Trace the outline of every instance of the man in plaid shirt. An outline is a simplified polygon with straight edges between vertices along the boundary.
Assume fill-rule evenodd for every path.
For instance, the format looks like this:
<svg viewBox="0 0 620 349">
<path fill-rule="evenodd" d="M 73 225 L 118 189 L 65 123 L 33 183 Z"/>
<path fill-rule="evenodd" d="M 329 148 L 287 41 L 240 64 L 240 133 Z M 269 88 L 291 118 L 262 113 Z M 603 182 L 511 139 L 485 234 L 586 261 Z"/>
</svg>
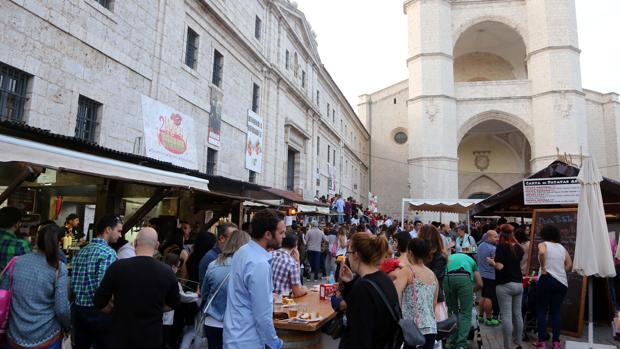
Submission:
<svg viewBox="0 0 620 349">
<path fill-rule="evenodd" d="M 15 234 L 19 229 L 21 221 L 21 214 L 20 210 L 14 207 L 5 207 L 0 210 L 0 271 L 3 270 L 13 257 L 25 254 L 31 252 L 30 244 L 25 240 L 17 238 Z"/>
<path fill-rule="evenodd" d="M 272 276 L 274 291 L 279 294 L 287 296 L 291 295 L 294 297 L 301 297 L 307 293 L 307 289 L 301 285 L 301 278 L 299 258 L 299 253 L 297 249 L 297 236 L 293 233 L 287 233 L 282 242 L 282 247 L 272 252 Z"/>
<path fill-rule="evenodd" d="M 93 301 L 95 293 L 101 282 L 107 269 L 117 258 L 116 252 L 108 245 L 116 242 L 122 234 L 122 222 L 118 217 L 106 216 L 101 218 L 96 227 L 95 236 L 90 243 L 80 250 L 73 260 L 73 268 L 71 284 L 75 298 L 75 302 L 72 307 L 72 324 L 75 336 L 74 349 L 90 349 L 95 342 L 98 349 L 108 349 L 108 340 L 111 324 L 111 316 L 103 313 L 95 307 Z"/>
</svg>

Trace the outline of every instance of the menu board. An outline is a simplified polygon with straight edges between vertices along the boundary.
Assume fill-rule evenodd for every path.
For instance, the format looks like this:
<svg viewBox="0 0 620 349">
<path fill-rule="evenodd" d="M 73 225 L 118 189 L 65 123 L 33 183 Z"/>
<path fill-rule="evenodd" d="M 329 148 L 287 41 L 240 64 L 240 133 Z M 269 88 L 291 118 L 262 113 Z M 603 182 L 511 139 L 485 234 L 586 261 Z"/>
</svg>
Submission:
<svg viewBox="0 0 620 349">
<path fill-rule="evenodd" d="M 560 178 L 545 178 L 523 179 L 523 196 L 525 205 L 548 205 L 571 204 L 577 204 L 580 196 L 581 187 L 576 177 L 564 177 Z"/>
<path fill-rule="evenodd" d="M 567 250 L 573 259 L 574 257 L 576 238 L 577 209 L 573 208 L 561 208 L 559 209 L 534 209 L 533 212 L 532 226 L 530 239 L 529 263 L 528 270 L 530 275 L 532 271 L 538 272 L 540 266 L 538 258 L 538 245 L 542 240 L 540 234 L 542 227 L 546 225 L 554 225 L 560 230 L 561 236 L 561 243 Z M 583 328 L 587 278 L 572 272 L 567 272 L 568 282 L 568 289 L 566 297 L 562 305 L 561 313 L 562 323 L 562 333 L 570 336 L 581 337 Z"/>
</svg>

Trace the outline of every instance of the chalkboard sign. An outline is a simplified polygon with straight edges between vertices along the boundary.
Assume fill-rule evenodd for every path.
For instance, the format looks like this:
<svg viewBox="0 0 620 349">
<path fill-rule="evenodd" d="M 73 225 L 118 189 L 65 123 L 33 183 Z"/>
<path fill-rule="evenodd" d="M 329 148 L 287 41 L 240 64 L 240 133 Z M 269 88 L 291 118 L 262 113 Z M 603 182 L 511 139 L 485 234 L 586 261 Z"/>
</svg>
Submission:
<svg viewBox="0 0 620 349">
<path fill-rule="evenodd" d="M 538 257 L 538 245 L 542 240 L 540 234 L 542 227 L 546 225 L 554 225 L 560 230 L 561 236 L 561 243 L 567 250 L 573 259 L 574 257 L 576 238 L 577 209 L 571 208 L 565 208 L 563 209 L 534 209 L 533 212 L 531 235 L 530 240 L 529 263 L 528 270 L 530 275 L 532 271 L 538 272 L 540 267 Z M 570 336 L 581 337 L 583 329 L 587 278 L 572 272 L 567 272 L 568 284 L 568 289 L 566 297 L 562 305 L 561 315 L 562 321 L 562 333 Z"/>
</svg>

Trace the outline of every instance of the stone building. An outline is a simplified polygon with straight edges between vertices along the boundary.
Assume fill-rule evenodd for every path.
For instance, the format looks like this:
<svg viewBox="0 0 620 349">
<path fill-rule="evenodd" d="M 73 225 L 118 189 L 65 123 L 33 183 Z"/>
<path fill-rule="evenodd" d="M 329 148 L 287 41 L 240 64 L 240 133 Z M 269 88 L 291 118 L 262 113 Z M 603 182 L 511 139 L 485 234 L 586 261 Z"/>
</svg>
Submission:
<svg viewBox="0 0 620 349">
<path fill-rule="evenodd" d="M 380 210 L 393 215 L 400 215 L 401 198 L 482 198 L 495 193 L 549 164 L 560 154 L 566 154 L 578 162 L 579 155 L 592 155 L 605 176 L 620 179 L 620 106 L 617 93 L 602 93 L 582 88 L 575 5 L 573 0 L 509 0 L 487 1 L 453 0 L 408 0 L 403 3 L 408 23 L 408 79 L 373 93 L 360 96 L 358 114 L 371 133 L 371 191 L 379 196 Z"/>
<path fill-rule="evenodd" d="M 150 156 L 145 141 L 145 103 L 165 107 L 193 120 L 194 142 L 186 146 L 195 148 L 195 159 L 190 166 L 203 172 L 299 192 L 308 197 L 339 192 L 365 203 L 368 191 L 368 133 L 321 62 L 315 37 L 302 12 L 286 0 L 211 1 L 195 0 L 181 1 L 95 0 L 47 1 L 43 0 L 9 0 L 0 2 L 0 21 L 3 29 L 0 35 L 0 118 L 18 121 L 59 134 L 85 139 L 107 148 Z M 252 143 L 251 149 L 262 150 L 262 162 L 247 164 L 249 120 L 262 120 L 262 144 Z"/>
</svg>

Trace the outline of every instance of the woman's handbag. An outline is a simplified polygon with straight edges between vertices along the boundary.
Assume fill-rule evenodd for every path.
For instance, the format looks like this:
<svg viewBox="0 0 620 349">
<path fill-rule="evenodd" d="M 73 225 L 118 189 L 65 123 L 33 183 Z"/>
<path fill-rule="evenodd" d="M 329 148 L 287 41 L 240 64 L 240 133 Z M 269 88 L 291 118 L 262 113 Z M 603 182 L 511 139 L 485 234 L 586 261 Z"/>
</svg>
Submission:
<svg viewBox="0 0 620 349">
<path fill-rule="evenodd" d="M 6 343 L 7 335 L 9 312 L 10 314 L 10 307 L 12 291 L 13 270 L 15 262 L 17 259 L 17 257 L 13 257 L 10 261 L 5 267 L 0 276 L 0 280 L 3 278 L 7 270 L 9 270 L 9 278 L 10 276 L 9 289 L 7 290 L 0 290 L 0 344 Z"/>
<path fill-rule="evenodd" d="M 406 344 L 413 347 L 421 346 L 425 344 L 426 340 L 424 336 L 419 329 L 415 320 L 403 319 L 399 308 L 397 312 L 389 303 L 384 293 L 376 283 L 371 280 L 362 277 L 363 281 L 370 283 L 379 295 L 381 299 L 388 309 L 393 319 L 399 324 L 400 330 L 396 334 L 391 344 L 391 348 L 400 348 L 403 339 Z"/>
<path fill-rule="evenodd" d="M 208 316 L 207 312 L 213 301 L 219 292 L 222 287 L 226 282 L 230 275 L 230 271 L 222 281 L 211 298 L 205 306 L 203 310 L 199 314 L 199 320 L 195 324 L 195 329 L 196 337 L 204 338 L 205 336 L 204 325 L 205 321 Z"/>
</svg>

